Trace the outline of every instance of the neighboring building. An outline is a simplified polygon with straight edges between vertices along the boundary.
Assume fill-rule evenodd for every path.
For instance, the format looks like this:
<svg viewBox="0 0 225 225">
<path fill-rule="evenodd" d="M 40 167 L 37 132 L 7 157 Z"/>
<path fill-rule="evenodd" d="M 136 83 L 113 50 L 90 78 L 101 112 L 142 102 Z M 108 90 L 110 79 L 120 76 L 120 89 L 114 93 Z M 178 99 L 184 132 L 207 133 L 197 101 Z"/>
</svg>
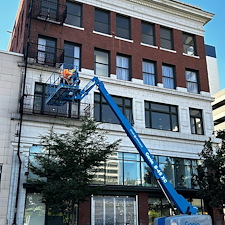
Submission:
<svg viewBox="0 0 225 225">
<path fill-rule="evenodd" d="M 208 74 L 209 84 L 210 92 L 212 96 L 220 90 L 220 86 L 218 70 L 218 66 L 216 54 L 216 50 L 214 46 L 206 45 L 205 44 L 206 54 L 206 58 Z"/>
<path fill-rule="evenodd" d="M 213 142 L 217 143 L 217 139 L 212 135 L 213 129 L 212 110 L 211 106 L 212 98 L 209 92 L 203 27 L 214 15 L 196 7 L 179 1 L 171 0 L 157 1 L 159 0 L 137 1 L 119 0 L 111 1 L 104 0 L 100 1 L 87 0 L 67 1 L 21 0 L 9 50 L 24 54 L 24 63 L 22 56 L 12 55 L 20 58 L 15 60 L 22 62 L 9 68 L 15 72 L 20 68 L 17 78 L 17 87 L 8 86 L 16 93 L 9 92 L 16 103 L 20 95 L 21 108 L 17 110 L 17 105 L 11 104 L 5 107 L 13 107 L 7 117 L 9 122 L 3 131 L 10 130 L 12 136 L 5 143 L 4 152 L 10 153 L 8 171 L 12 168 L 11 189 L 1 198 L 9 196 L 8 211 L 1 211 L 1 224 L 10 225 L 17 220 L 17 225 L 44 225 L 46 221 L 55 221 L 47 224 L 62 224 L 60 216 L 45 215 L 45 205 L 39 201 L 41 197 L 29 182 L 32 175 L 27 166 L 32 157 L 40 152 L 39 135 L 44 134 L 52 127 L 55 131 L 65 132 L 67 128 L 62 117 L 75 125 L 79 125 L 81 116 L 92 114 L 98 121 L 105 122 L 103 126 L 109 133 L 110 140 L 123 139 L 120 149 L 109 159 L 96 177 L 95 184 L 104 184 L 104 189 L 100 195 L 92 197 L 79 206 L 77 216 L 79 224 L 88 225 L 125 223 L 144 225 L 151 224 L 155 215 L 169 215 L 171 211 L 170 207 L 142 159 L 97 91 L 91 92 L 81 104 L 75 103 L 58 106 L 45 106 L 45 88 L 48 77 L 53 73 L 59 74 L 59 64 L 64 63 L 69 68 L 79 66 L 82 88 L 96 74 L 100 78 L 123 112 L 152 153 L 178 192 L 199 208 L 201 214 L 204 209 L 204 202 L 195 195 L 198 188 L 194 181 L 199 157 L 198 153 L 202 150 L 205 140 L 211 137 Z M 0 161 L 4 172 L 6 162 Z M 14 159 L 10 159 L 14 150 Z"/>
<path fill-rule="evenodd" d="M 225 89 L 222 90 L 214 94 L 213 96 L 215 99 L 213 103 L 212 104 L 213 112 L 214 128 L 215 132 L 217 130 L 221 130 L 225 129 Z"/>
</svg>

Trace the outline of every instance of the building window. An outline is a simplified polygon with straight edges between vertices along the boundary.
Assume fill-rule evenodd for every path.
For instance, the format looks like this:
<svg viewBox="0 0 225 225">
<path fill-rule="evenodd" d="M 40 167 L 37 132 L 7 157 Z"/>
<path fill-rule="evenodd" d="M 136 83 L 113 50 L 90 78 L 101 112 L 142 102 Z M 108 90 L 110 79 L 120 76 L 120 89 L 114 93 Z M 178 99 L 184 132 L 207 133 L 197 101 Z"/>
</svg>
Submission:
<svg viewBox="0 0 225 225">
<path fill-rule="evenodd" d="M 94 72 L 97 76 L 101 75 L 99 76 L 104 76 L 108 77 L 109 75 L 109 53 L 105 51 L 99 50 L 95 50 L 94 53 Z"/>
<path fill-rule="evenodd" d="M 130 39 L 131 34 L 130 29 L 130 19 L 131 18 L 120 15 L 116 15 L 116 36 L 119 37 L 127 39 Z"/>
<path fill-rule="evenodd" d="M 136 197 L 126 196 L 93 196 L 92 199 L 92 220 L 91 224 L 94 225 L 99 224 L 103 225 L 116 224 L 137 224 L 137 208 Z"/>
<path fill-rule="evenodd" d="M 189 55 L 196 55 L 195 39 L 195 36 L 190 34 L 184 33 L 183 34 L 183 52 Z"/>
<path fill-rule="evenodd" d="M 56 40 L 52 38 L 43 37 L 39 37 L 38 40 L 38 63 L 42 64 L 53 65 L 55 64 L 56 60 Z"/>
<path fill-rule="evenodd" d="M 190 112 L 190 118 L 191 128 L 191 132 L 192 134 L 196 134 L 203 135 L 204 134 L 203 127 L 202 110 L 196 109 L 192 109 L 191 107 Z"/>
<path fill-rule="evenodd" d="M 145 102 L 145 124 L 147 128 L 160 129 L 160 130 L 177 131 L 175 132 L 179 131 L 178 118 L 178 110 L 177 106 L 170 105 L 157 103 L 151 102 Z"/>
<path fill-rule="evenodd" d="M 162 68 L 162 75 L 163 87 L 165 88 L 174 89 L 175 87 L 175 83 L 174 68 L 173 66 L 163 65 Z"/>
<path fill-rule="evenodd" d="M 48 96 L 47 95 L 47 88 L 46 84 L 40 83 L 36 83 L 35 86 L 34 96 L 33 109 L 33 113 L 36 114 L 40 114 L 56 116 L 63 117 L 79 118 L 80 114 L 80 103 L 78 102 L 69 103 L 62 105 L 56 106 L 58 105 L 48 105 L 45 103 Z"/>
<path fill-rule="evenodd" d="M 117 79 L 129 81 L 131 79 L 130 74 L 130 57 L 119 55 L 117 55 L 116 60 L 116 71 Z"/>
<path fill-rule="evenodd" d="M 1 182 L 2 170 L 3 165 L 1 163 L 0 165 L 0 184 Z"/>
<path fill-rule="evenodd" d="M 95 20 L 94 29 L 95 31 L 107 34 L 111 33 L 110 32 L 110 19 L 109 12 L 99 9 L 95 9 Z"/>
<path fill-rule="evenodd" d="M 52 1 L 46 0 L 42 0 L 41 3 L 41 7 L 40 16 L 45 18 L 48 19 L 52 20 L 56 20 L 58 15 L 58 0 L 50 0 Z"/>
<path fill-rule="evenodd" d="M 199 93 L 198 83 L 198 79 L 197 72 L 189 70 L 187 70 L 185 71 L 186 75 L 186 79 L 187 91 L 193 93 Z"/>
<path fill-rule="evenodd" d="M 70 43 L 66 43 L 65 41 L 64 48 L 64 67 L 70 69 L 76 68 L 80 68 L 80 55 L 81 47 L 78 45 Z"/>
<path fill-rule="evenodd" d="M 33 225 L 37 224 L 39 225 L 52 224 L 57 225 L 66 224 L 66 220 L 65 222 L 62 213 L 55 214 L 51 212 L 47 211 L 47 208 L 45 204 L 41 202 L 42 196 L 40 193 L 35 193 L 27 192 L 25 205 L 24 218 L 24 225 Z M 78 215 L 78 207 L 79 206 L 75 205 L 75 225 L 77 225 Z"/>
<path fill-rule="evenodd" d="M 172 29 L 167 28 L 163 27 L 160 27 L 160 46 L 163 48 L 172 50 L 173 48 L 173 40 Z"/>
<path fill-rule="evenodd" d="M 142 23 L 141 27 L 142 31 L 142 43 L 150 45 L 155 45 L 155 38 L 154 29 L 154 25 L 149 23 L 143 22 Z"/>
<path fill-rule="evenodd" d="M 120 124 L 120 123 L 113 111 L 112 111 L 110 107 L 106 102 L 103 96 L 97 93 L 95 93 L 94 98 L 94 106 L 95 104 L 94 111 L 94 115 L 97 121 L 112 123 L 116 124 Z M 113 99 L 124 115 L 128 120 L 131 123 L 133 123 L 132 108 L 132 99 L 128 98 L 121 97 L 115 96 L 111 96 L 113 97 Z"/>
<path fill-rule="evenodd" d="M 156 77 L 155 64 L 154 62 L 144 61 L 143 60 L 142 65 L 143 79 L 143 83 L 145 84 L 152 85 L 156 85 Z"/>
<path fill-rule="evenodd" d="M 82 5 L 80 4 L 69 1 L 66 2 L 67 10 L 67 16 L 65 20 L 65 23 L 71 25 L 78 27 L 81 27 L 82 25 Z"/>
</svg>

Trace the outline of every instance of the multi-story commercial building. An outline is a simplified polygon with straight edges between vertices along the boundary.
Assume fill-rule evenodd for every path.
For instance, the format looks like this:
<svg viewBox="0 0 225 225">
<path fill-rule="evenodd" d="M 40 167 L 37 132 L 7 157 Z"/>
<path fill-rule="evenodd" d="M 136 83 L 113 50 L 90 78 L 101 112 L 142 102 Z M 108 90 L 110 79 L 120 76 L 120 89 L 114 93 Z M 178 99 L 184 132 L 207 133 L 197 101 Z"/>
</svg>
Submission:
<svg viewBox="0 0 225 225">
<path fill-rule="evenodd" d="M 95 74 L 103 81 L 107 89 L 152 153 L 178 192 L 199 208 L 200 214 L 205 210 L 204 201 L 196 196 L 198 188 L 194 179 L 197 172 L 198 154 L 203 149 L 204 141 L 211 137 L 213 141 L 218 142 L 212 135 L 213 127 L 212 112 L 207 73 L 203 27 L 214 15 L 194 6 L 173 0 L 155 1 L 157 0 L 139 1 L 119 0 L 111 1 L 96 1 L 86 0 L 70 1 L 22 0 L 19 9 L 13 32 L 9 51 L 24 53 L 24 61 L 20 55 L 18 71 L 17 90 L 14 97 L 20 97 L 20 111 L 16 106 L 11 110 L 13 114 L 7 115 L 13 122 L 13 127 L 6 127 L 16 131 L 4 148 L 14 157 L 9 166 L 12 170 L 9 200 L 5 205 L 9 210 L 1 213 L 2 224 L 11 224 L 16 221 L 18 225 L 51 224 L 63 224 L 60 216 L 46 215 L 45 206 L 40 200 L 41 196 L 29 182 L 31 175 L 27 166 L 32 157 L 41 151 L 39 134 L 45 134 L 50 128 L 63 133 L 67 128 L 62 117 L 75 125 L 79 125 L 81 116 L 89 114 L 94 116 L 97 121 L 104 122 L 103 126 L 108 132 L 109 140 L 123 139 L 119 149 L 101 168 L 94 183 L 103 185 L 102 193 L 89 199 L 78 207 L 76 216 L 79 224 L 89 225 L 106 224 L 137 224 L 141 225 L 152 224 L 153 217 L 172 213 L 170 207 L 145 164 L 98 91 L 91 92 L 80 105 L 76 102 L 59 106 L 45 106 L 45 89 L 47 79 L 54 71 L 57 75 L 61 62 L 70 68 L 75 66 L 79 68 L 82 88 Z"/>
</svg>

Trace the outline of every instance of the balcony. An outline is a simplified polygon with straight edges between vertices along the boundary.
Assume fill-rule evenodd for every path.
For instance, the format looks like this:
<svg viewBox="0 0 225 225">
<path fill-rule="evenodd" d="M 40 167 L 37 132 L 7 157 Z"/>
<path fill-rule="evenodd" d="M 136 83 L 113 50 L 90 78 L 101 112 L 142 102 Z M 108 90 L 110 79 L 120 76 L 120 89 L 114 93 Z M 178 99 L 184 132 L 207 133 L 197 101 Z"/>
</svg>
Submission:
<svg viewBox="0 0 225 225">
<path fill-rule="evenodd" d="M 34 0 L 33 3 L 31 11 L 31 17 L 33 18 L 42 20 L 58 24 L 62 25 L 64 22 L 66 18 L 67 12 L 66 5 L 59 4 L 52 0 L 53 1 L 43 0 Z"/>
<path fill-rule="evenodd" d="M 46 105 L 45 102 L 45 97 L 42 96 L 37 94 L 38 95 L 28 95 L 24 97 L 23 112 L 25 114 L 29 115 L 33 115 L 38 114 L 51 116 L 78 119 L 82 117 L 89 116 L 90 116 L 90 104 L 78 102 L 67 103 L 62 106 L 58 106 Z"/>
<path fill-rule="evenodd" d="M 28 50 L 27 54 L 28 58 L 28 63 L 31 64 L 35 63 L 45 65 L 51 66 L 55 67 L 58 64 L 63 62 L 64 58 L 64 50 L 45 45 L 37 44 L 29 42 L 28 45 Z"/>
</svg>

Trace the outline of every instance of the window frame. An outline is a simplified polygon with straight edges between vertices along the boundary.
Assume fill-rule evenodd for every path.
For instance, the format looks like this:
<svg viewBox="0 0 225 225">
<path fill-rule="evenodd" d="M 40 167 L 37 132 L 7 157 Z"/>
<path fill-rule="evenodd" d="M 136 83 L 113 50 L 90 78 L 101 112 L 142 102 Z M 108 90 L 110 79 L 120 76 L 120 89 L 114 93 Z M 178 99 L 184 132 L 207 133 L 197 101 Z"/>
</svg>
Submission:
<svg viewBox="0 0 225 225">
<path fill-rule="evenodd" d="M 155 46 L 155 25 L 151 23 L 143 21 L 142 20 L 141 27 L 141 43 L 143 43 L 148 45 Z M 152 29 L 152 34 L 150 34 L 145 33 L 146 29 L 146 28 L 143 27 L 145 26 Z M 146 39 L 149 40 L 149 39 L 151 40 L 152 38 L 152 41 L 145 41 Z M 150 29 L 149 28 L 150 33 L 151 33 Z"/>
<path fill-rule="evenodd" d="M 189 107 L 190 121 L 191 134 L 204 135 L 204 131 L 203 118 L 203 111 L 202 109 L 190 108 Z M 198 111 L 199 115 L 200 116 L 194 116 L 192 113 L 192 111 L 195 111 L 193 110 Z M 200 128 L 200 133 L 198 130 L 198 121 L 197 123 L 196 119 L 199 119 L 201 127 Z"/>
<path fill-rule="evenodd" d="M 57 53 L 57 39 L 51 37 L 43 36 L 40 35 L 41 36 L 38 36 L 37 54 L 37 57 L 38 63 L 43 64 L 51 65 L 55 65 L 56 61 Z M 49 45 L 51 42 L 54 46 Z M 41 44 L 41 42 L 46 42 L 43 44 Z M 53 49 L 52 50 L 52 51 L 49 50 Z M 50 56 L 52 57 L 49 57 Z"/>
<path fill-rule="evenodd" d="M 83 47 L 79 44 L 65 41 L 64 44 L 64 68 L 73 69 L 77 69 L 77 66 L 80 71 L 81 67 L 81 47 Z M 70 47 L 73 47 L 73 53 L 75 53 L 75 48 L 78 48 L 79 52 L 79 57 L 76 57 L 74 54 L 73 56 L 68 54 L 67 56 L 66 54 L 66 45 Z M 78 65 L 75 64 L 77 63 L 70 64 L 65 62 L 65 57 L 69 58 L 67 59 L 72 59 L 74 61 L 79 61 Z"/>
<path fill-rule="evenodd" d="M 117 79 L 121 80 L 130 81 L 131 81 L 131 56 L 126 55 L 122 54 L 117 54 L 116 57 L 116 71 Z M 118 65 L 119 58 L 123 59 L 127 59 L 128 61 L 128 67 L 123 67 L 123 65 Z M 121 78 L 120 76 L 120 72 L 124 72 L 127 71 L 127 77 L 128 75 L 127 79 L 125 79 L 123 78 L 124 74 L 123 76 L 124 73 L 121 73 Z M 126 72 L 125 75 L 126 77 Z"/>
<path fill-rule="evenodd" d="M 104 50 L 96 48 L 94 50 L 94 73 L 97 75 L 108 77 L 110 76 L 110 53 L 106 50 Z M 96 59 L 96 54 L 97 52 L 102 53 L 108 54 L 107 55 L 107 62 L 106 64 L 103 62 L 99 62 L 101 61 L 97 62 Z M 97 73 L 97 65 L 102 65 L 107 67 L 107 74 L 105 75 L 99 74 L 101 73 Z"/>
<path fill-rule="evenodd" d="M 125 16 L 120 14 L 116 14 L 116 37 L 118 37 L 126 39 L 131 40 L 131 18 L 129 16 Z M 127 35 L 123 34 L 124 32 L 125 30 L 125 34 L 127 31 Z M 125 24 L 124 23 L 124 22 L 128 24 L 127 25 Z M 121 20 L 123 20 L 123 24 L 122 22 Z"/>
<path fill-rule="evenodd" d="M 163 87 L 166 88 L 171 89 L 175 89 L 176 87 L 176 79 L 175 70 L 175 66 L 163 63 L 162 66 L 162 79 Z M 172 77 L 168 75 L 164 74 L 164 67 L 171 68 L 173 73 L 172 76 Z M 171 86 L 172 84 L 172 87 L 167 86 L 166 82 L 164 81 L 168 80 L 172 81 L 170 83 Z"/>
<path fill-rule="evenodd" d="M 149 85 L 156 86 L 157 82 L 157 75 L 156 66 L 156 62 L 144 59 L 142 61 L 142 75 L 143 83 Z M 149 71 L 144 71 L 144 63 L 151 64 L 152 64 L 154 69 L 154 73 L 148 72 Z M 152 83 L 148 83 L 150 82 L 146 81 L 150 79 L 148 79 L 146 80 L 145 78 L 145 74 L 148 78 L 148 76 L 154 77 L 154 82 Z"/>
<path fill-rule="evenodd" d="M 183 32 L 182 35 L 183 52 L 183 53 L 188 55 L 195 56 L 197 55 L 196 43 L 196 39 L 194 34 L 190 34 L 190 33 Z M 189 37 L 191 38 L 193 43 L 191 44 L 186 43 L 186 42 Z M 190 52 L 188 52 L 188 48 L 192 48 L 191 47 L 193 48 L 193 52 L 188 53 Z M 186 35 L 186 39 L 185 37 Z"/>
<path fill-rule="evenodd" d="M 160 26 L 160 47 L 164 49 L 174 50 L 174 42 L 173 33 L 173 29 L 171 28 Z M 162 32 L 163 30 L 168 31 L 169 31 L 169 35 L 170 33 L 169 37 L 164 36 Z M 169 44 L 169 46 L 166 45 Z M 166 43 L 168 44 L 165 44 Z"/>
<path fill-rule="evenodd" d="M 173 105 L 161 103 L 155 102 L 145 101 L 145 127 L 148 128 L 162 130 L 168 131 L 179 132 L 179 112 L 178 107 L 177 105 Z M 169 129 L 157 128 L 153 125 L 154 114 L 158 114 L 167 115 L 169 118 Z M 168 107 L 169 110 L 168 111 L 160 109 L 155 109 L 151 106 L 153 106 L 153 104 L 160 107 Z M 174 124 L 177 130 L 173 130 L 173 128 Z M 172 111 L 175 109 L 175 112 Z M 172 120 L 176 119 L 175 120 L 175 121 Z"/>
<path fill-rule="evenodd" d="M 64 23 L 75 27 L 82 27 L 82 21 L 83 15 L 82 11 L 83 5 L 77 2 L 72 2 L 67 0 L 66 2 L 67 10 L 67 15 Z M 79 11 L 79 13 L 71 13 L 69 12 L 68 14 L 68 9 L 71 9 L 72 11 L 72 6 L 75 6 L 75 10 L 73 11 Z M 75 23 L 69 22 L 68 23 L 68 18 L 70 18 L 71 21 L 71 18 L 70 17 L 74 17 L 76 18 Z M 68 16 L 69 14 L 69 17 Z"/>
<path fill-rule="evenodd" d="M 95 104 L 94 111 L 94 116 L 96 120 L 97 121 L 105 123 L 120 124 L 120 123 L 113 111 L 111 110 L 110 106 L 106 102 L 103 96 L 99 93 L 95 92 L 94 95 L 94 106 Z M 132 100 L 133 99 L 120 96 L 112 96 L 117 105 L 120 109 L 124 115 L 128 120 L 132 125 L 133 123 L 133 105 Z M 104 108 L 105 106 L 110 109 L 110 114 L 111 112 L 114 118 L 113 119 L 117 118 L 116 119 L 115 121 L 108 121 L 104 120 Z M 121 104 L 118 104 L 118 100 L 122 102 Z M 130 105 L 126 104 L 130 101 Z M 115 101 L 116 97 L 118 99 L 116 100 Z M 99 106 L 99 111 L 97 111 L 98 109 Z M 107 114 L 108 115 L 109 111 Z M 128 116 L 127 114 L 128 112 Z"/>
<path fill-rule="evenodd" d="M 185 71 L 186 83 L 186 87 L 188 92 L 190 93 L 194 93 L 199 94 L 199 80 L 198 71 L 189 69 L 186 69 Z M 195 81 L 190 80 L 189 81 L 187 77 L 188 73 L 191 73 L 195 74 Z M 192 85 L 194 85 L 196 90 L 198 91 L 191 91 L 190 87 L 189 89 L 189 84 Z"/>
<path fill-rule="evenodd" d="M 99 8 L 95 8 L 95 12 L 94 27 L 94 31 L 99 32 L 105 34 L 110 34 L 110 12 Z M 105 21 L 103 17 L 99 17 L 103 20 L 101 21 L 97 21 L 97 15 L 95 15 L 99 12 L 102 13 L 106 15 L 107 15 L 107 20 L 108 18 L 107 24 Z M 102 29 L 104 30 L 99 29 L 96 23 L 99 23 L 100 26 L 102 23 L 103 26 L 100 27 L 102 27 L 106 26 L 106 30 Z"/>
</svg>

